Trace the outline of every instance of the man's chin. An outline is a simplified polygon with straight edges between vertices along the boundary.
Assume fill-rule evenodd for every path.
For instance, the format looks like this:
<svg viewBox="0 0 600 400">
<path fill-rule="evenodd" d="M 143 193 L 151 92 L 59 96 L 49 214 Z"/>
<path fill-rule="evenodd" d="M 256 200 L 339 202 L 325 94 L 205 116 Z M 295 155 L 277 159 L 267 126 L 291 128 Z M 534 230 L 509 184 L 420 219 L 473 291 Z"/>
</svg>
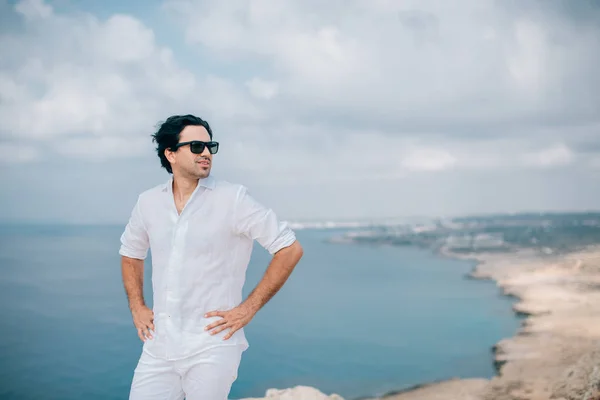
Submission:
<svg viewBox="0 0 600 400">
<path fill-rule="evenodd" d="M 210 174 L 210 170 L 206 171 L 202 171 L 198 174 L 197 175 L 198 179 L 203 179 L 208 178 Z"/>
</svg>

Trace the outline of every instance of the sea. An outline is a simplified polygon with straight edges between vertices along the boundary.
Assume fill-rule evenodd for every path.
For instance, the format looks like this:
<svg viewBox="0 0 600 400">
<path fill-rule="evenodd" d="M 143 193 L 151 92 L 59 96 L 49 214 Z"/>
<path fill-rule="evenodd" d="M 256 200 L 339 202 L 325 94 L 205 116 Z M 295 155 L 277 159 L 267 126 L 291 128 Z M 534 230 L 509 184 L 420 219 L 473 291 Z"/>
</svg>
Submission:
<svg viewBox="0 0 600 400">
<path fill-rule="evenodd" d="M 328 239 L 343 234 L 343 230 L 306 229 L 295 232 L 304 248 L 304 256 L 285 285 L 245 328 L 250 347 L 244 355 L 229 398 L 263 397 L 269 388 L 288 388 L 300 385 L 315 387 L 327 394 L 336 393 L 348 400 L 380 395 L 416 385 L 449 378 L 492 377 L 495 373 L 492 348 L 498 341 L 515 334 L 521 322 L 510 309 L 515 299 L 504 296 L 493 282 L 469 279 L 468 274 L 476 265 L 472 262 L 446 258 L 420 248 L 331 243 Z M 122 283 L 118 250 L 122 226 L 30 225 L 4 225 L 0 227 L 0 399 L 64 399 L 127 399 L 133 371 L 139 358 L 142 345 L 133 326 Z M 244 295 L 248 294 L 261 278 L 270 260 L 269 254 L 257 243 L 248 269 Z M 147 266 L 145 272 L 145 298 L 152 305 L 151 268 Z"/>
</svg>

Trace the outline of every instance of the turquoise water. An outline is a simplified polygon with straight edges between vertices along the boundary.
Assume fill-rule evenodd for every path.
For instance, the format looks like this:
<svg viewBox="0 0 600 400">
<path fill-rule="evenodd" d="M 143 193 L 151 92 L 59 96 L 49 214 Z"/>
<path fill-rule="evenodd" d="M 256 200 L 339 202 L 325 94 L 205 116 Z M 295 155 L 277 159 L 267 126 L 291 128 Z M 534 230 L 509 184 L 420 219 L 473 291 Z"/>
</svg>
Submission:
<svg viewBox="0 0 600 400">
<path fill-rule="evenodd" d="M 323 241 L 335 232 L 307 230 L 296 232 L 305 249 L 305 255 L 286 285 L 245 329 L 250 345 L 244 356 L 237 379 L 232 389 L 231 398 L 262 396 L 268 388 L 301 385 L 315 386 L 325 392 L 335 392 L 349 399 L 379 394 L 425 382 L 453 377 L 490 377 L 494 374 L 491 347 L 499 340 L 514 334 L 520 323 L 510 309 L 512 300 L 502 296 L 492 282 L 464 279 L 474 265 L 461 261 L 445 259 L 415 248 L 330 244 Z M 121 227 L 27 226 L 0 227 L 0 311 L 2 334 L 0 342 L 0 397 L 4 399 L 127 399 L 130 380 L 142 346 L 132 325 L 121 281 L 118 248 Z M 257 245 L 249 268 L 245 294 L 258 282 L 269 260 L 268 253 Z M 145 281 L 149 283 L 151 271 L 148 267 Z M 146 299 L 152 298 L 147 285 Z"/>
</svg>

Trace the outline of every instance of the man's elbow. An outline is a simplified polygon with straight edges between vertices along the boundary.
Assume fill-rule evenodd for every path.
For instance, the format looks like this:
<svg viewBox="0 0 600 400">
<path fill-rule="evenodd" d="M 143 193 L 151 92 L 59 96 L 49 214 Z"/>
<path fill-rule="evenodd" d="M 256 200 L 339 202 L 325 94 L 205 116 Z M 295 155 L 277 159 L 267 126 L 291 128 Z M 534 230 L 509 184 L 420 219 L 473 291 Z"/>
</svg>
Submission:
<svg viewBox="0 0 600 400">
<path fill-rule="evenodd" d="M 304 251 L 302 246 L 297 239 L 291 245 L 284 248 L 277 252 L 276 255 L 282 256 L 290 260 L 293 265 L 299 262 L 303 255 Z"/>
<path fill-rule="evenodd" d="M 302 246 L 298 240 L 297 240 L 291 245 L 295 258 L 297 259 L 296 262 L 300 260 L 302 257 L 304 253 L 303 247 Z"/>
</svg>

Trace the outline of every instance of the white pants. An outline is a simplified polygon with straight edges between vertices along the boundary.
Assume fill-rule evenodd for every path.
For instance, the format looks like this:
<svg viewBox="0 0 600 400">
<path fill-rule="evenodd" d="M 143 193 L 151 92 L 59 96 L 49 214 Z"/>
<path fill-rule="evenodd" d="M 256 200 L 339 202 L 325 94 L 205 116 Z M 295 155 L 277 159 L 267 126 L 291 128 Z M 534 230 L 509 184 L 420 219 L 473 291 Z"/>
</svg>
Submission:
<svg viewBox="0 0 600 400">
<path fill-rule="evenodd" d="M 237 378 L 238 369 L 244 347 L 235 345 L 226 345 L 212 348 L 191 357 L 179 360 L 166 360 L 155 358 L 143 352 L 135 369 L 130 392 L 130 400 L 202 400 L 227 400 L 232 384 Z"/>
</svg>

